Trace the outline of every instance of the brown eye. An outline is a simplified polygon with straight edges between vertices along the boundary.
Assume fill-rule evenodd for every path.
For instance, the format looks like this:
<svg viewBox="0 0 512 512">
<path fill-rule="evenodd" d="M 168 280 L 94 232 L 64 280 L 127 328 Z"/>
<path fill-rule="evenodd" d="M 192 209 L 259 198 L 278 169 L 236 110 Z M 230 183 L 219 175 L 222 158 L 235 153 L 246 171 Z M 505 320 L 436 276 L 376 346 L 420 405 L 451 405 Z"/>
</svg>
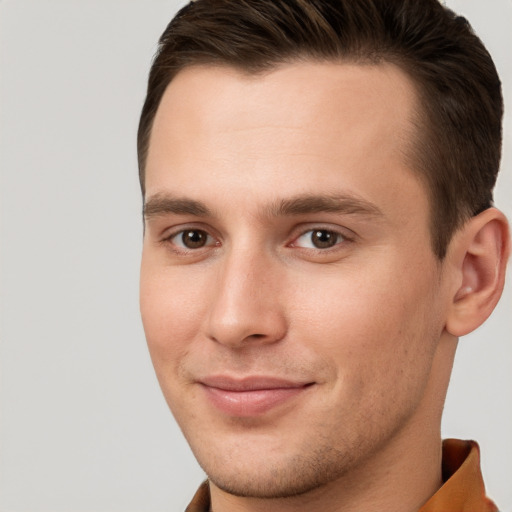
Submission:
<svg viewBox="0 0 512 512">
<path fill-rule="evenodd" d="M 201 248 L 205 246 L 208 240 L 208 236 L 206 232 L 199 230 L 187 230 L 181 233 L 181 241 L 184 247 L 191 249 L 196 249 Z"/>
<path fill-rule="evenodd" d="M 330 231 L 324 230 L 317 230 L 312 232 L 311 237 L 311 241 L 313 245 L 317 248 L 323 249 L 332 247 L 338 242 L 339 236 L 338 234 Z"/>
<path fill-rule="evenodd" d="M 173 245 L 180 249 L 192 250 L 196 249 L 200 249 L 209 245 L 214 245 L 214 239 L 205 231 L 197 229 L 186 229 L 175 234 L 168 239 Z"/>
<path fill-rule="evenodd" d="M 300 247 L 312 249 L 330 249 L 346 239 L 339 233 L 335 231 L 324 229 L 314 229 L 306 232 L 299 237 L 297 239 L 294 245 Z"/>
</svg>

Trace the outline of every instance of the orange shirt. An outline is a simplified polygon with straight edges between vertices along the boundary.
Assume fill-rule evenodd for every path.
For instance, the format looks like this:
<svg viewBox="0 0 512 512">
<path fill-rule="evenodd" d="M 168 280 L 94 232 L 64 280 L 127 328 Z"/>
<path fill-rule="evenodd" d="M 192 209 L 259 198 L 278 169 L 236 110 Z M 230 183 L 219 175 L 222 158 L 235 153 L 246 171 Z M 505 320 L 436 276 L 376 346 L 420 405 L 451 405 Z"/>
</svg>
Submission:
<svg viewBox="0 0 512 512">
<path fill-rule="evenodd" d="M 451 439 L 443 441 L 443 456 L 442 465 L 443 485 L 417 512 L 497 512 L 498 510 L 493 502 L 486 497 L 480 466 L 479 448 L 476 442 Z M 204 482 L 198 490 L 185 512 L 210 512 L 210 500 L 208 483 Z"/>
<path fill-rule="evenodd" d="M 498 512 L 497 506 L 487 497 L 480 468 L 480 459 L 478 443 L 471 441 L 464 441 L 453 439 L 448 439 L 443 442 L 442 474 L 444 483 L 438 491 L 420 508 L 419 512 Z"/>
</svg>

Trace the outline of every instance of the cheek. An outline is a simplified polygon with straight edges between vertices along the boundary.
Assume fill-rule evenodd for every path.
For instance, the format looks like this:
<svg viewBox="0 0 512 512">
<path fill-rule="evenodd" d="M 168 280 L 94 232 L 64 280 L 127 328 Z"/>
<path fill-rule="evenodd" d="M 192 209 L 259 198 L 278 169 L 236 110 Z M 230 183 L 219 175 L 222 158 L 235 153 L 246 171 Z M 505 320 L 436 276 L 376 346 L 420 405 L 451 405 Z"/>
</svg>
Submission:
<svg viewBox="0 0 512 512">
<path fill-rule="evenodd" d="M 300 327 L 309 334 L 306 342 L 317 356 L 321 355 L 326 367 L 332 368 L 336 376 L 328 385 L 330 392 L 326 394 L 326 402 L 320 410 L 338 411 L 331 418 L 330 430 L 339 431 L 342 425 L 348 439 L 358 440 L 363 428 L 369 437 L 383 435 L 412 415 L 422 401 L 427 389 L 438 338 L 432 328 L 432 321 L 424 299 L 429 287 L 427 283 L 420 283 L 416 286 L 398 285 L 391 280 L 379 280 L 375 277 L 365 283 L 358 281 L 359 287 L 347 280 L 345 288 L 340 285 L 328 293 L 324 291 L 322 300 L 309 301 L 309 307 L 316 311 L 308 316 L 310 321 Z"/>
<path fill-rule="evenodd" d="M 190 385 L 185 373 L 183 364 L 189 356 L 193 340 L 197 338 L 200 322 L 204 315 L 204 307 L 197 292 L 198 284 L 182 278 L 170 269 L 160 268 L 150 265 L 145 265 L 143 260 L 140 285 L 140 308 L 147 344 L 156 375 L 164 396 L 173 415 L 178 418 L 184 413 L 193 417 L 195 408 L 191 406 L 195 400 L 194 393 L 184 391 Z"/>
<path fill-rule="evenodd" d="M 169 269 L 154 270 L 143 262 L 141 273 L 140 292 L 140 306 L 143 325 L 150 353 L 157 373 L 161 364 L 177 363 L 183 358 L 187 351 L 190 342 L 197 334 L 201 320 L 204 316 L 204 307 L 197 292 L 198 284 L 189 280 L 182 279 Z"/>
<path fill-rule="evenodd" d="M 406 371 L 410 374 L 427 372 L 436 346 L 436 335 L 439 321 L 435 315 L 433 306 L 435 294 L 433 273 L 426 271 L 420 276 L 415 272 L 409 271 L 404 265 L 392 264 L 388 260 L 385 273 L 375 266 L 364 271 L 347 271 L 323 280 L 316 276 L 316 288 L 304 286 L 300 288 L 310 291 L 294 299 L 294 303 L 302 305 L 296 311 L 297 329 L 308 333 L 308 344 L 336 363 L 340 372 L 368 376 L 359 381 L 395 378 L 398 373 L 407 379 Z M 319 293 L 310 293 L 315 289 Z"/>
</svg>

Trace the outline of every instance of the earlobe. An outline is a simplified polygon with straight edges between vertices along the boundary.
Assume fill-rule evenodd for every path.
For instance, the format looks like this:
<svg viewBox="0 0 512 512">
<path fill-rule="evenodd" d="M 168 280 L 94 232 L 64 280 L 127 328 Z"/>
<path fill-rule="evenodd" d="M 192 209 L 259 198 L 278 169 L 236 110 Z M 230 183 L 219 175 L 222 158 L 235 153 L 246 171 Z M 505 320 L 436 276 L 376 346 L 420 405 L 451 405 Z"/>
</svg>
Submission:
<svg viewBox="0 0 512 512">
<path fill-rule="evenodd" d="M 501 295 L 504 285 L 506 265 L 510 249 L 510 235 L 507 221 L 503 213 L 494 208 L 490 208 L 470 219 L 452 241 L 454 246 L 448 257 L 452 258 L 456 268 L 458 277 L 455 282 L 446 324 L 446 330 L 451 334 L 458 337 L 470 333 L 482 324 L 492 312 Z"/>
</svg>

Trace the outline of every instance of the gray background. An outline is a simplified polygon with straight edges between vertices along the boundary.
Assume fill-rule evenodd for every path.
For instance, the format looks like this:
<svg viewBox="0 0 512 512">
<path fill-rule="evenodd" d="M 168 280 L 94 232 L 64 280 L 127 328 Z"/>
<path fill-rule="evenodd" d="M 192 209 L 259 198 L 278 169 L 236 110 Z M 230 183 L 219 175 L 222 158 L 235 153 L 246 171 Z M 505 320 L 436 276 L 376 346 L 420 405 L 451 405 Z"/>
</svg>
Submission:
<svg viewBox="0 0 512 512">
<path fill-rule="evenodd" d="M 136 128 L 145 90 L 146 76 L 158 37 L 180 4 L 170 0 L 0 0 L 1 332 L 0 357 L 0 512 L 181 511 L 203 477 L 161 397 L 146 349 L 138 311 L 138 269 L 141 246 L 141 223 L 135 147 Z M 488 491 L 504 511 L 512 511 L 512 321 L 512 283 L 509 275 L 508 291 L 487 325 L 461 341 L 445 413 L 444 435 L 479 440 Z M 453 0 L 447 3 L 466 15 L 493 53 L 504 83 L 506 99 L 511 106 L 505 122 L 505 154 L 495 202 L 512 218 L 512 119 L 511 0 Z"/>
</svg>

